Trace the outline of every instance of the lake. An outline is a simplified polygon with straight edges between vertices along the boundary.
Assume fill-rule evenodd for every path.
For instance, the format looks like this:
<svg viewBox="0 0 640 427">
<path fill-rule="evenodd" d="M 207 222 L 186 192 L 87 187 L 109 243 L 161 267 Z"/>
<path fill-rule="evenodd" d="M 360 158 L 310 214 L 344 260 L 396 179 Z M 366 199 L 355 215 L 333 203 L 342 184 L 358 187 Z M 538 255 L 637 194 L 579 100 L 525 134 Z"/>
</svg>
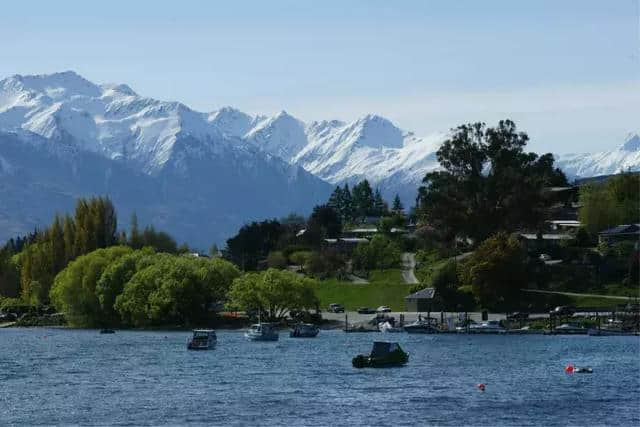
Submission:
<svg viewBox="0 0 640 427">
<path fill-rule="evenodd" d="M 391 334 L 346 334 L 341 331 L 322 331 L 315 339 L 291 339 L 283 332 L 276 343 L 248 342 L 240 332 L 218 331 L 218 345 L 214 350 L 199 352 L 185 350 L 189 332 L 119 331 L 113 335 L 101 335 L 95 330 L 37 329 L 0 329 L 0 425 L 70 424 L 95 425 L 372 425 L 636 425 L 640 423 L 640 337 L 425 335 Z M 350 365 L 352 356 L 370 351 L 372 340 L 397 340 L 411 356 L 407 367 L 357 370 Z M 564 367 L 568 364 L 593 367 L 593 374 L 565 374 Z M 479 392 L 475 385 L 486 382 L 486 392 Z"/>
</svg>

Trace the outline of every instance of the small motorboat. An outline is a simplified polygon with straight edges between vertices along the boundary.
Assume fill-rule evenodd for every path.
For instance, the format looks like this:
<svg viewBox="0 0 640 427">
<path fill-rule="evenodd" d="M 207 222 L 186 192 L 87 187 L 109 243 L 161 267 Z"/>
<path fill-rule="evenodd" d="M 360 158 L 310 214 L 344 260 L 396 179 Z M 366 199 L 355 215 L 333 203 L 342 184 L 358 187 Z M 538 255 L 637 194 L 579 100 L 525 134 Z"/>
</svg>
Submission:
<svg viewBox="0 0 640 427">
<path fill-rule="evenodd" d="M 307 323 L 297 323 L 294 327 L 290 332 L 290 337 L 295 338 L 305 338 L 316 337 L 319 332 L 319 328 L 313 324 Z"/>
<path fill-rule="evenodd" d="M 114 334 L 115 332 L 115 330 L 109 328 L 105 328 L 100 331 L 100 334 Z"/>
<path fill-rule="evenodd" d="M 410 324 L 404 326 L 404 330 L 408 333 L 415 334 L 419 333 L 422 334 L 428 334 L 441 332 L 440 331 L 437 326 L 437 320 L 433 318 L 429 318 L 425 319 L 419 317 L 416 321 Z"/>
<path fill-rule="evenodd" d="M 252 341 L 277 341 L 279 338 L 279 334 L 277 324 L 271 323 L 262 323 L 253 324 L 245 334 L 245 337 Z"/>
<path fill-rule="evenodd" d="M 192 350 L 207 350 L 213 348 L 217 342 L 217 337 L 215 331 L 211 329 L 197 329 L 193 331 L 193 336 L 188 342 L 187 349 Z"/>
<path fill-rule="evenodd" d="M 408 353 L 404 352 L 401 348 L 398 343 L 384 342 L 377 341 L 373 343 L 373 347 L 369 355 L 358 355 L 352 359 L 352 365 L 356 368 L 360 368 L 371 367 L 375 368 L 401 366 L 405 365 L 408 361 L 409 357 Z"/>
<path fill-rule="evenodd" d="M 554 334 L 575 335 L 578 334 L 588 334 L 588 329 L 581 326 L 575 323 L 565 323 L 555 328 L 552 332 Z"/>
<path fill-rule="evenodd" d="M 495 320 L 490 320 L 477 324 L 472 325 L 468 328 L 470 333 L 491 334 L 495 334 L 504 333 L 506 330 L 500 325 L 499 321 Z"/>
<path fill-rule="evenodd" d="M 378 328 L 381 332 L 385 333 L 386 332 L 391 333 L 395 333 L 404 332 L 404 329 L 400 327 L 395 327 L 391 322 L 387 321 L 383 322 L 378 323 Z"/>
</svg>

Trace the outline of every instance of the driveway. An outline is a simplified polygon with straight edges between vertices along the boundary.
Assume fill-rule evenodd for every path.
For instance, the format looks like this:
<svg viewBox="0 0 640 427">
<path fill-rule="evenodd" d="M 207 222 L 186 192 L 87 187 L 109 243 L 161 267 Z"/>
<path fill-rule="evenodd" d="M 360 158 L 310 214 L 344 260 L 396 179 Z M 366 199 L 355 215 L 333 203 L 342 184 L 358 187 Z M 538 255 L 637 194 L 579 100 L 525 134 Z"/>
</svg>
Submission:
<svg viewBox="0 0 640 427">
<path fill-rule="evenodd" d="M 403 253 L 402 258 L 402 275 L 405 283 L 410 284 L 417 284 L 420 282 L 415 275 L 415 268 L 416 264 L 415 259 L 415 253 Z"/>
</svg>

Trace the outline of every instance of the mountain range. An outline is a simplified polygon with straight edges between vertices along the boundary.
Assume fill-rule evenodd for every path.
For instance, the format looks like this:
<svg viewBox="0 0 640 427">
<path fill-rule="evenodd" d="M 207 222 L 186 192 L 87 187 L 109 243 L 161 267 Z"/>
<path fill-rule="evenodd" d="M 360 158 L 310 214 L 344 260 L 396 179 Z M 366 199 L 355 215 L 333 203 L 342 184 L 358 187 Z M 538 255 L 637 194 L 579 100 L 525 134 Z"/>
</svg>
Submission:
<svg viewBox="0 0 640 427">
<path fill-rule="evenodd" d="M 127 85 L 94 84 L 72 71 L 46 75 L 12 76 L 0 81 L 0 242 L 49 223 L 54 212 L 71 212 L 76 197 L 109 194 L 118 209 L 121 226 L 126 227 L 130 214 L 136 212 L 142 224 L 152 224 L 199 248 L 205 248 L 214 242 L 221 243 L 247 221 L 293 213 L 308 214 L 314 205 L 325 201 L 335 185 L 351 184 L 366 178 L 389 200 L 398 193 L 406 206 L 411 205 L 424 174 L 439 167 L 435 152 L 447 136 L 446 132 L 420 137 L 400 129 L 387 119 L 376 115 L 367 115 L 351 122 L 335 120 L 306 123 L 283 111 L 273 116 L 253 116 L 229 107 L 208 113 L 198 112 L 178 102 L 166 102 L 140 96 Z M 625 170 L 640 170 L 640 137 L 631 134 L 624 144 L 606 153 L 557 155 L 557 164 L 572 178 L 609 174 Z"/>
</svg>

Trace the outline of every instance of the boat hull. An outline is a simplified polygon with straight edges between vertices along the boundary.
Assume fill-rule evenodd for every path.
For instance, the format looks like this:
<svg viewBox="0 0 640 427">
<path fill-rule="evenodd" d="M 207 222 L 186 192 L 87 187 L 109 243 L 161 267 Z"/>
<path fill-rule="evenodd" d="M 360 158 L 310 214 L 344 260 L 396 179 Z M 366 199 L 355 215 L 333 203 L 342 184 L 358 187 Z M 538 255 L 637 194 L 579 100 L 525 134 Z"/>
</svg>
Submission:
<svg viewBox="0 0 640 427">
<path fill-rule="evenodd" d="M 253 341 L 278 341 L 279 337 L 279 334 L 271 334 L 267 335 L 263 334 L 259 334 L 245 333 L 245 336 L 248 340 Z"/>
</svg>

